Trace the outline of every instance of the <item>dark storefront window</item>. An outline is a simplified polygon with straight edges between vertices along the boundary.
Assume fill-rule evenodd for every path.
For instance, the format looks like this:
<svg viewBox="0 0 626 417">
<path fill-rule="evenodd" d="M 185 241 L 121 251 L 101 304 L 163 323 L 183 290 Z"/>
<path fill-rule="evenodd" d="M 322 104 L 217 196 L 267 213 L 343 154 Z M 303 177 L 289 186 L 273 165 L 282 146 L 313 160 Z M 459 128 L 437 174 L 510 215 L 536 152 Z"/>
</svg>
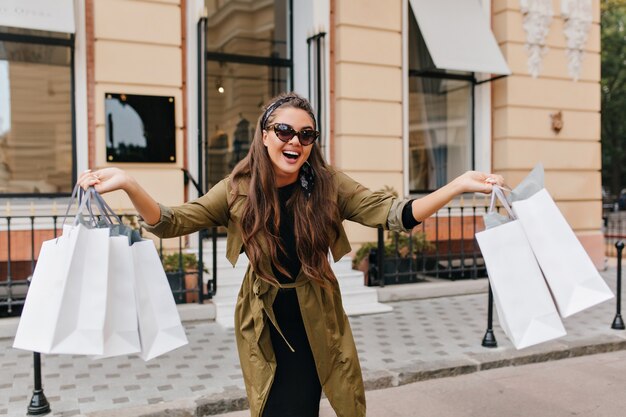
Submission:
<svg viewBox="0 0 626 417">
<path fill-rule="evenodd" d="M 0 195 L 62 194 L 71 192 L 73 180 L 74 154 L 72 101 L 73 97 L 73 40 L 71 35 L 20 29 L 0 27 Z"/>
<path fill-rule="evenodd" d="M 254 132 L 255 124 L 266 101 L 274 95 L 290 90 L 292 66 L 290 48 L 290 0 L 281 0 L 243 3 L 232 0 L 206 0 L 208 15 L 204 32 L 205 38 L 204 117 L 203 171 L 201 176 L 207 190 L 231 172 L 235 164 L 247 154 Z"/>
<path fill-rule="evenodd" d="M 410 11 L 409 16 L 409 188 L 412 193 L 431 191 L 444 185 L 452 179 L 473 167 L 473 96 L 474 92 L 473 75 L 469 73 L 441 70 L 436 69 L 420 31 L 414 15 Z"/>
</svg>

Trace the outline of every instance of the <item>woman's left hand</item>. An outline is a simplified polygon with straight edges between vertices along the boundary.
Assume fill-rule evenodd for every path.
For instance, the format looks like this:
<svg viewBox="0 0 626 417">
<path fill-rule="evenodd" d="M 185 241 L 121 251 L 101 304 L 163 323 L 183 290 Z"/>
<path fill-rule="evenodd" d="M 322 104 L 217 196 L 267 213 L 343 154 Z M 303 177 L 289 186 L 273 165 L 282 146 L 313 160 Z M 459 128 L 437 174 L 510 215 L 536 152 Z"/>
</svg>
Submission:
<svg viewBox="0 0 626 417">
<path fill-rule="evenodd" d="M 488 194 L 492 193 L 492 188 L 494 184 L 500 186 L 504 186 L 504 179 L 501 175 L 485 173 L 476 171 L 468 171 L 455 179 L 453 183 L 457 189 L 459 194 L 464 193 L 478 192 Z"/>
</svg>

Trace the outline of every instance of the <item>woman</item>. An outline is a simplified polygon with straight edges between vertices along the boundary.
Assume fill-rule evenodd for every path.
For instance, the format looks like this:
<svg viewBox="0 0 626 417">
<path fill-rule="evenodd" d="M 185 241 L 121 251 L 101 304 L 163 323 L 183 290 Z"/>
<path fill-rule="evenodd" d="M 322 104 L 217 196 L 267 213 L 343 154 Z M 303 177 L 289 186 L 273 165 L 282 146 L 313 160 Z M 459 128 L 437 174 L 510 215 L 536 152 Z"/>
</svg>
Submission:
<svg viewBox="0 0 626 417">
<path fill-rule="evenodd" d="M 234 265 L 243 250 L 251 261 L 238 296 L 235 315 L 236 339 L 252 417 L 317 417 L 322 389 L 339 417 L 365 416 L 365 399 L 361 371 L 348 320 L 343 310 L 339 287 L 328 260 L 328 250 L 337 261 L 351 250 L 341 222 L 346 218 L 372 227 L 381 226 L 393 230 L 410 229 L 445 205 L 457 194 L 467 192 L 490 193 L 493 184 L 503 184 L 503 177 L 476 172 L 467 172 L 440 189 L 418 200 L 398 200 L 389 194 L 370 191 L 325 163 L 315 141 L 318 137 L 315 117 L 308 101 L 292 93 L 273 98 L 259 119 L 249 153 L 234 169 L 231 175 L 216 185 L 204 196 L 178 207 L 170 208 L 158 204 L 133 179 L 119 169 L 109 168 L 82 174 L 79 181 L 83 187 L 94 186 L 100 194 L 121 188 L 128 194 L 148 230 L 161 237 L 174 237 L 217 225 L 228 227 L 227 258 Z"/>
</svg>

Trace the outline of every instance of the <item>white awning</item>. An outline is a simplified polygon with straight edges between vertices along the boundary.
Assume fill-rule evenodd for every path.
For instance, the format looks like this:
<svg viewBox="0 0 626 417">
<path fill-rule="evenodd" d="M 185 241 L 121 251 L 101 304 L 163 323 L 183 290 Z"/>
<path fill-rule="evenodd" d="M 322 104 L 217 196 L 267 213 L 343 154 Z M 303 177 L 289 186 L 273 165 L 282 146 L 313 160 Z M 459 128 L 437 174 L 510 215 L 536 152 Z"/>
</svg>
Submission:
<svg viewBox="0 0 626 417">
<path fill-rule="evenodd" d="M 489 21 L 478 0 L 409 0 L 412 9 L 430 54 L 435 65 L 439 69 L 498 74 L 511 74 L 510 70 L 498 46 L 490 27 Z"/>
<path fill-rule="evenodd" d="M 75 33 L 74 8 L 74 0 L 0 0 L 0 26 L 5 26 L 56 32 Z"/>
</svg>

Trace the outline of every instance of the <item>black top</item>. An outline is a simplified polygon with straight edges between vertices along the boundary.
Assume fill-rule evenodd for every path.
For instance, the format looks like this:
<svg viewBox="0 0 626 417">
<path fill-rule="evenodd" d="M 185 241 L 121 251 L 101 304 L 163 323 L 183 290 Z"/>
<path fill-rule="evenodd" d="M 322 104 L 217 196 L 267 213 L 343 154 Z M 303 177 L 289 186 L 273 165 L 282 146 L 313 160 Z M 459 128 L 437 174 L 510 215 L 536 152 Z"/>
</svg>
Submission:
<svg viewBox="0 0 626 417">
<path fill-rule="evenodd" d="M 277 366 L 275 377 L 263 413 L 263 417 L 318 417 L 321 394 L 321 388 L 309 342 L 303 322 L 295 289 L 279 289 L 273 304 L 273 309 L 278 324 L 287 340 L 296 352 L 291 351 L 273 325 L 269 326 L 272 345 L 276 356 Z M 291 283 L 300 272 L 301 263 L 297 255 L 293 211 L 287 208 L 287 201 L 299 185 L 299 181 L 278 189 L 280 208 L 280 227 L 279 234 L 284 251 L 278 249 L 277 260 L 281 266 L 288 271 L 291 277 L 284 275 L 272 264 L 273 274 L 280 283 Z M 404 227 L 410 229 L 418 224 L 412 216 L 412 201 L 403 208 L 402 219 Z"/>
</svg>

